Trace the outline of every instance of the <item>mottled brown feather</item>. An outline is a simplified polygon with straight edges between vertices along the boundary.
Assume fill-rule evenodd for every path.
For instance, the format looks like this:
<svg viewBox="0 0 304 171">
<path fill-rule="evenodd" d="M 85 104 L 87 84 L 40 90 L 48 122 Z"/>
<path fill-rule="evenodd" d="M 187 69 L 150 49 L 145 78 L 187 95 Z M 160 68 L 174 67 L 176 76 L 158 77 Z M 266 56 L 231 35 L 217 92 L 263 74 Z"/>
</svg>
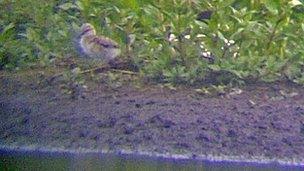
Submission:
<svg viewBox="0 0 304 171">
<path fill-rule="evenodd" d="M 104 47 L 105 48 L 119 48 L 119 45 L 115 42 L 107 38 L 99 36 L 100 37 L 95 37 L 91 40 L 90 44 L 91 43 L 93 42 L 98 44 L 99 45 Z"/>
</svg>

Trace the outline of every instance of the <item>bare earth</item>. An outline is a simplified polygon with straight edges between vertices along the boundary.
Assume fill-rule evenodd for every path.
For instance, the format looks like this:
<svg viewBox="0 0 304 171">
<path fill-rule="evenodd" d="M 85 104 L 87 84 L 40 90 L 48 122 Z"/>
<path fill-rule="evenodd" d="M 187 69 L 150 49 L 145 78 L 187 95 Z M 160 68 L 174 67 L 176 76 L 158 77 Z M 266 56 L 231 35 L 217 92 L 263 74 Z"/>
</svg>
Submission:
<svg viewBox="0 0 304 171">
<path fill-rule="evenodd" d="M 58 80 L 53 83 L 49 83 L 43 80 L 48 77 L 48 72 L 35 71 L 11 73 L 0 71 L 0 146 L 16 145 L 25 146 L 35 145 L 41 147 L 45 146 L 72 149 L 84 148 L 94 150 L 101 150 L 118 151 L 122 148 L 136 152 L 141 150 L 163 154 L 167 153 L 174 154 L 190 154 L 194 158 L 203 155 L 226 156 L 242 156 L 246 158 L 264 157 L 265 159 L 294 160 L 300 163 L 304 164 L 304 88 L 286 83 L 276 84 L 260 84 L 241 87 L 242 92 L 232 91 L 222 94 L 205 95 L 197 92 L 192 88 L 178 88 L 174 90 L 155 85 L 147 85 L 141 84 L 140 86 L 127 79 L 120 79 L 121 86 L 110 85 L 102 79 L 89 82 L 87 90 L 81 90 L 75 98 L 65 94 L 60 85 L 62 81 Z"/>
</svg>

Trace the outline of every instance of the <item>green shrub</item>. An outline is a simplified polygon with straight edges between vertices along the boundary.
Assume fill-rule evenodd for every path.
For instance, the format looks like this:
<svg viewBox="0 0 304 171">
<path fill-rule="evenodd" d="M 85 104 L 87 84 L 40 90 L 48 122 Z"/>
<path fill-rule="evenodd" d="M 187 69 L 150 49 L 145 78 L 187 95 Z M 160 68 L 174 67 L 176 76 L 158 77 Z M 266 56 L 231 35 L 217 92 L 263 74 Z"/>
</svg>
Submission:
<svg viewBox="0 0 304 171">
<path fill-rule="evenodd" d="M 281 1 L 265 0 L 260 1 L 222 0 L 215 1 L 205 0 L 200 1 L 194 0 L 109 0 L 105 1 L 95 0 L 48 0 L 47 3 L 37 0 L 12 1 L 6 0 L 0 2 L 1 9 L 7 9 L 0 16 L 4 20 L 0 20 L 0 66 L 11 68 L 31 64 L 34 60 L 49 66 L 53 59 L 67 57 L 70 53 L 74 54 L 72 41 L 79 26 L 85 22 L 91 22 L 96 28 L 98 33 L 106 35 L 121 43 L 126 58 L 130 56 L 140 69 L 143 76 L 147 78 L 163 82 L 193 84 L 208 80 L 208 77 L 218 76 L 226 84 L 225 76 L 233 81 L 242 80 L 254 80 L 273 81 L 287 79 L 302 84 L 304 83 L 304 59 L 303 55 L 304 49 L 304 40 L 303 36 L 304 30 L 303 19 L 303 5 L 294 5 L 288 0 Z M 200 21 L 196 19 L 198 14 L 205 10 L 213 11 L 210 20 Z M 211 62 L 201 56 L 206 50 L 211 53 Z M 170 35 L 175 35 L 175 40 L 171 39 Z"/>
<path fill-rule="evenodd" d="M 16 67 L 26 65 L 38 60 L 37 59 L 45 65 L 50 63 L 51 59 L 57 57 L 62 57 L 66 54 L 71 51 L 71 42 L 70 37 L 71 30 L 70 23 L 79 19 L 77 19 L 60 8 L 58 1 L 52 0 L 45 2 L 36 0 L 12 1 L 4 0 L 6 1 L 0 2 L 1 9 L 6 9 L 6 12 L 1 12 L 1 17 L 5 19 L 0 24 L 1 29 L 11 25 L 14 26 L 9 33 L 11 36 L 1 43 L 4 48 L 2 53 L 5 60 L 1 62 L 2 65 L 8 67 Z M 9 34 L 2 31 L 1 35 Z"/>
</svg>

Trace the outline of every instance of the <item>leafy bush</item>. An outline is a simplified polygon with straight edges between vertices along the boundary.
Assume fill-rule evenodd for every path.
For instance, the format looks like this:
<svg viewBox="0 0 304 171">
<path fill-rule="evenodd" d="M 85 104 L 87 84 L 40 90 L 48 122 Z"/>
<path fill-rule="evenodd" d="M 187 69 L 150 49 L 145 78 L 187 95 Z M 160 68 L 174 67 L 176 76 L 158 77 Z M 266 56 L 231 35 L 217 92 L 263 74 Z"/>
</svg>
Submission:
<svg viewBox="0 0 304 171">
<path fill-rule="evenodd" d="M 70 40 L 70 34 L 69 22 L 73 21 L 73 16 L 65 13 L 64 11 L 60 9 L 57 1 L 53 0 L 47 3 L 36 0 L 32 1 L 26 0 L 18 2 L 14 1 L 5 0 L 0 2 L 1 9 L 6 9 L 6 12 L 1 12 L 1 18 L 5 18 L 0 23 L 1 32 L 1 35 L 4 35 L 5 39 L 1 39 L 2 58 L 6 60 L 1 60 L 1 65 L 7 67 L 16 67 L 22 65 L 31 64 L 29 63 L 38 60 L 44 64 L 48 64 L 51 58 L 60 57 L 71 51 Z M 13 26 L 8 33 L 5 28 Z M 5 36 L 9 34 L 11 36 Z"/>
<path fill-rule="evenodd" d="M 232 81 L 253 80 L 273 81 L 287 79 L 304 85 L 304 59 L 303 55 L 304 49 L 304 39 L 303 10 L 303 4 L 295 5 L 290 0 L 282 1 L 264 0 L 260 1 L 220 0 L 216 1 L 204 0 L 200 1 L 196 0 L 109 0 L 105 1 L 95 0 L 50 0 L 46 3 L 38 0 L 26 0 L 18 2 L 6 0 L 0 2 L 1 9 L 6 9 L 5 13 L 1 12 L 0 17 L 4 19 L 0 21 L 1 34 L 0 39 L 0 65 L 7 67 L 15 67 L 37 60 L 46 65 L 56 58 L 64 58 L 68 54 L 73 53 L 72 40 L 75 36 L 74 32 L 83 22 L 91 22 L 96 28 L 98 33 L 106 35 L 121 43 L 126 58 L 130 56 L 140 69 L 143 76 L 147 78 L 164 82 L 193 84 L 208 80 L 208 77 L 218 77 L 219 82 L 227 83 L 227 78 Z M 213 11 L 210 20 L 199 21 L 196 16 L 203 10 Z"/>
</svg>

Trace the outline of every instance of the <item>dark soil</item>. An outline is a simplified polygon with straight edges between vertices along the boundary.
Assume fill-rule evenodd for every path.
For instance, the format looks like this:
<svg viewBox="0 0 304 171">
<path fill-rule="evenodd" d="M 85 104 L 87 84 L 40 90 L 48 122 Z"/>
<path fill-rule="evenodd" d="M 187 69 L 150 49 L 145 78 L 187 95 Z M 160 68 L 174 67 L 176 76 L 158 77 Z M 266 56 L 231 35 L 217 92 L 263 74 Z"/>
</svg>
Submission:
<svg viewBox="0 0 304 171">
<path fill-rule="evenodd" d="M 304 88 L 286 83 L 276 84 L 262 84 L 250 85 L 240 88 L 242 92 L 230 90 L 225 93 L 216 93 L 212 95 L 206 95 L 199 93 L 191 88 L 180 87 L 175 90 L 156 85 L 148 86 L 129 79 L 129 76 L 122 75 L 123 79 L 117 79 L 109 84 L 108 77 L 102 76 L 96 81 L 88 81 L 88 89 L 82 89 L 78 86 L 70 86 L 72 95 L 66 93 L 62 87 L 63 81 L 58 80 L 54 83 L 47 82 L 47 72 L 39 72 L 32 71 L 14 73 L 0 72 L 0 127 L 0 145 L 32 145 L 57 147 L 69 149 L 88 148 L 86 149 L 111 150 L 128 149 L 136 152 L 142 150 L 160 153 L 183 154 L 190 154 L 194 157 L 202 155 L 233 156 L 242 156 L 250 158 L 260 156 L 270 159 L 293 159 L 304 163 Z"/>
</svg>

